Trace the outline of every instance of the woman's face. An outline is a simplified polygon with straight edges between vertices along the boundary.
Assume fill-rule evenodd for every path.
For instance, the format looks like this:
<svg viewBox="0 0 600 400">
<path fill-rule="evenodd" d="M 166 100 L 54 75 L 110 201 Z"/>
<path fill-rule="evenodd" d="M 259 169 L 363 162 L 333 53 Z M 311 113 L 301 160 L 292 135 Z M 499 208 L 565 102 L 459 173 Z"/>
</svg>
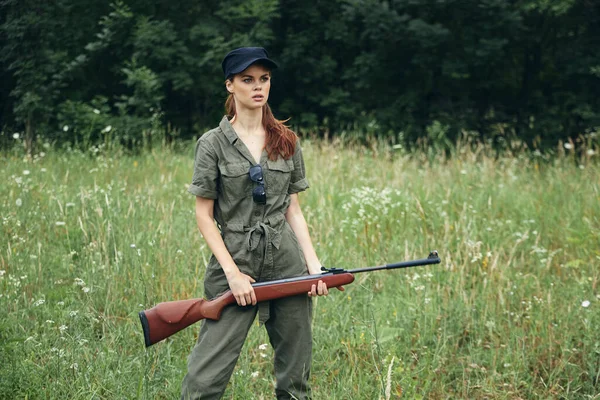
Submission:
<svg viewBox="0 0 600 400">
<path fill-rule="evenodd" d="M 243 107 L 251 110 L 259 108 L 266 104 L 269 95 L 270 87 L 270 70 L 258 64 L 253 64 L 241 73 L 235 75 L 233 78 L 226 81 L 226 87 L 229 92 L 233 94 L 236 104 L 236 108 Z"/>
</svg>

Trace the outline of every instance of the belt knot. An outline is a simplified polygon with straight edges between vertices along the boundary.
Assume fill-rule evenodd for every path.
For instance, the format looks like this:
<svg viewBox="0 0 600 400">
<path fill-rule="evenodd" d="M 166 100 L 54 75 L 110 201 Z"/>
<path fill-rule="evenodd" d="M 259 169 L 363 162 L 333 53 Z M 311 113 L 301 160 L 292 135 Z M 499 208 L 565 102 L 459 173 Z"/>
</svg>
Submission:
<svg viewBox="0 0 600 400">
<path fill-rule="evenodd" d="M 256 224 L 243 230 L 246 232 L 246 243 L 248 251 L 254 251 L 258 246 L 260 240 L 260 236 L 265 235 L 265 245 L 271 244 L 277 249 L 279 249 L 281 241 L 281 234 L 274 228 L 267 224 L 263 222 L 257 222 Z"/>
</svg>

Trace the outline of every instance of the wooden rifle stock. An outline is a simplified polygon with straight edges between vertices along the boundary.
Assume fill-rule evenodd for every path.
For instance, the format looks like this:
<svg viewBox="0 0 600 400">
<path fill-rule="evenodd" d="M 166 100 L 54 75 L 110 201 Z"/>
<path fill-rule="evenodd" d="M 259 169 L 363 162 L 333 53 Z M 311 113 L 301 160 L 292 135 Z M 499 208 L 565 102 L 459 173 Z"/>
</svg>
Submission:
<svg viewBox="0 0 600 400">
<path fill-rule="evenodd" d="M 151 309 L 139 312 L 139 316 L 142 325 L 146 348 L 161 341 L 200 320 L 205 319 L 218 320 L 224 307 L 237 302 L 230 290 L 210 301 L 201 298 L 166 302 L 160 303 Z M 276 299 L 301 294 L 306 294 L 310 291 L 313 284 L 317 284 L 320 279 L 330 288 L 336 288 L 354 282 L 354 273 L 386 269 L 404 268 L 441 263 L 436 251 L 429 253 L 428 258 L 373 267 L 348 270 L 334 268 L 328 269 L 322 268 L 326 272 L 322 274 L 305 276 L 257 283 L 252 284 L 258 302 Z"/>
</svg>

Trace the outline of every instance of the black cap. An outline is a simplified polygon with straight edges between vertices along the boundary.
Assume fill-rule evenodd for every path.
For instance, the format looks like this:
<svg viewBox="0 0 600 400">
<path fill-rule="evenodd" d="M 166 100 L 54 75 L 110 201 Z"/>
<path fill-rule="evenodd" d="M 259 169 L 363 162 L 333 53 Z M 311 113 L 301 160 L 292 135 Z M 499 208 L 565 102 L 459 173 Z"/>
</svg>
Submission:
<svg viewBox="0 0 600 400">
<path fill-rule="evenodd" d="M 243 47 L 231 51 L 227 54 L 222 62 L 222 68 L 226 79 L 234 75 L 243 71 L 253 64 L 259 62 L 271 69 L 276 69 L 277 65 L 275 62 L 269 59 L 267 51 L 261 47 Z"/>
</svg>

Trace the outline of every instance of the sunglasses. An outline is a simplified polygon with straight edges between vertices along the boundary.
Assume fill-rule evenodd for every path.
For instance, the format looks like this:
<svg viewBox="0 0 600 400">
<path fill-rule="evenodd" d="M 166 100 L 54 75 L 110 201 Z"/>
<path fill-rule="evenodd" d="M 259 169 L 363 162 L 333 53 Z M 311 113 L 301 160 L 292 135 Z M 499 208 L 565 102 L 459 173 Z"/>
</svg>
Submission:
<svg viewBox="0 0 600 400">
<path fill-rule="evenodd" d="M 263 173 L 261 165 L 257 164 L 258 165 L 251 166 L 249 170 L 249 174 L 250 180 L 258 184 L 252 191 L 253 200 L 258 204 L 262 205 L 266 204 L 266 194 L 264 184 Z"/>
</svg>

